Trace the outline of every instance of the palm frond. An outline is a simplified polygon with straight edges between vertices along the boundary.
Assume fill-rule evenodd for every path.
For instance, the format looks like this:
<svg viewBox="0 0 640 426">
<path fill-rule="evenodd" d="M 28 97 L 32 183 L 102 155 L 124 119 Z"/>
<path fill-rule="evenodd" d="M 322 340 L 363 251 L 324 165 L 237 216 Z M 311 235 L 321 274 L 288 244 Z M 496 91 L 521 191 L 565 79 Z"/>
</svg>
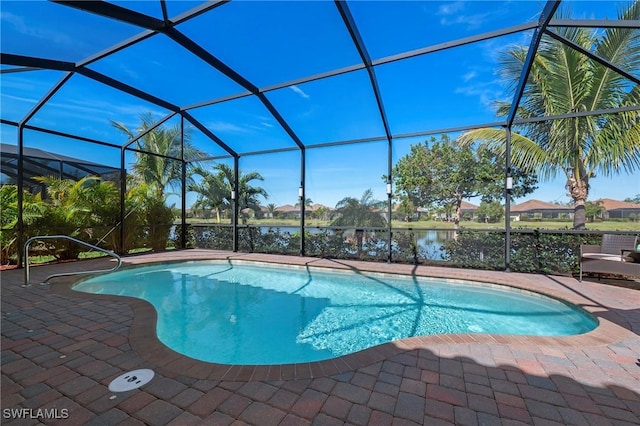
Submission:
<svg viewBox="0 0 640 426">
<path fill-rule="evenodd" d="M 544 180 L 550 180 L 556 177 L 558 169 L 550 153 L 534 141 L 516 132 L 512 132 L 511 136 L 512 154 L 511 162 L 515 166 L 519 167 L 523 172 L 536 173 Z M 465 133 L 458 138 L 458 142 L 463 146 L 467 146 L 478 143 L 500 156 L 504 157 L 506 150 L 506 131 L 502 129 L 486 128 L 472 130 Z"/>
</svg>

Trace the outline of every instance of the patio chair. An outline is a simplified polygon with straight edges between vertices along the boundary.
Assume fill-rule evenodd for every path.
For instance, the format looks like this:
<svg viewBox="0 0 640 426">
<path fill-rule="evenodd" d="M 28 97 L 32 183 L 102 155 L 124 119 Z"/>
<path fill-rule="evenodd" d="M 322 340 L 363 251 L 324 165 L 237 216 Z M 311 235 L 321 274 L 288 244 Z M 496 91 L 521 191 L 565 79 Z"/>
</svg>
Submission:
<svg viewBox="0 0 640 426">
<path fill-rule="evenodd" d="M 634 262 L 635 258 L 627 255 L 638 251 L 636 249 L 638 240 L 638 236 L 603 234 L 601 245 L 580 245 L 580 271 L 579 280 L 582 282 L 583 272 L 591 272 L 609 274 L 615 274 L 640 277 L 640 263 Z"/>
</svg>

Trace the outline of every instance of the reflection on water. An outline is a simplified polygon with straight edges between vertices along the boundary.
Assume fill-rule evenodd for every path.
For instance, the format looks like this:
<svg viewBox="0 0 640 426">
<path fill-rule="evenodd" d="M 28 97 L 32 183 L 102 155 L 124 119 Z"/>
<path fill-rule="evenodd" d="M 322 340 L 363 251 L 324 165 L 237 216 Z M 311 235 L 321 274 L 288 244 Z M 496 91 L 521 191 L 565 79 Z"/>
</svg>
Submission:
<svg viewBox="0 0 640 426">
<path fill-rule="evenodd" d="M 446 242 L 453 239 L 455 232 L 446 230 L 441 231 L 429 230 L 415 230 L 417 231 L 412 231 L 416 237 L 418 246 L 422 248 L 426 259 L 437 260 L 443 260 L 443 251 L 439 249 Z"/>
<path fill-rule="evenodd" d="M 418 250 L 423 258 L 431 260 L 443 260 L 444 258 L 441 248 L 444 243 L 454 238 L 455 232 L 450 230 L 414 230 L 394 229 L 393 234 L 397 236 L 403 234 L 412 237 L 417 244 Z M 263 226 L 259 228 L 262 233 L 267 233 L 270 229 L 293 234 L 299 232 L 300 228 L 292 226 Z M 312 235 L 318 235 L 325 231 L 331 233 L 334 231 L 329 227 L 306 227 L 305 230 Z M 345 230 L 344 235 L 348 238 L 353 236 L 355 230 Z M 382 238 L 386 238 L 387 233 L 384 232 Z M 370 234 L 375 235 L 375 233 Z"/>
</svg>

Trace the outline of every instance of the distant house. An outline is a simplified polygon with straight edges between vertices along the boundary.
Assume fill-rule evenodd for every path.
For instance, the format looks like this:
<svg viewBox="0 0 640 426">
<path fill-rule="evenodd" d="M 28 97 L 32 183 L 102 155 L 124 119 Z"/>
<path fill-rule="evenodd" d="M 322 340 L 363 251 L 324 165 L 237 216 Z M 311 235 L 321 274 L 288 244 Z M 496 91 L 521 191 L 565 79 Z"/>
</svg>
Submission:
<svg viewBox="0 0 640 426">
<path fill-rule="evenodd" d="M 475 205 L 465 201 L 462 201 L 461 206 L 461 214 L 463 217 L 469 215 L 471 220 L 475 219 L 475 213 L 478 207 L 478 206 Z"/>
<path fill-rule="evenodd" d="M 640 204 L 610 199 L 600 199 L 595 201 L 595 203 L 599 203 L 605 210 L 603 217 L 603 219 L 618 219 L 629 218 L 633 214 L 640 217 Z"/>
<path fill-rule="evenodd" d="M 560 205 L 536 200 L 531 200 L 515 205 L 510 206 L 510 215 L 513 221 L 518 221 L 524 218 L 553 219 L 562 218 L 572 219 L 574 210 L 573 207 Z"/>
<path fill-rule="evenodd" d="M 300 216 L 300 208 L 289 204 L 284 204 L 286 205 L 279 206 L 275 209 L 275 213 L 276 211 L 280 217 L 287 218 L 299 218 Z"/>
<path fill-rule="evenodd" d="M 477 210 L 478 206 L 463 200 L 461 203 L 461 217 L 467 217 L 472 220 L 475 218 L 475 211 Z M 444 220 L 448 221 L 452 220 L 452 216 L 448 215 L 445 213 L 436 213 L 433 217 L 437 220 Z M 422 214 L 427 214 L 428 210 L 422 208 L 418 208 L 418 218 Z M 455 210 L 451 209 L 451 215 L 455 214 Z"/>
<path fill-rule="evenodd" d="M 274 211 L 278 217 L 292 219 L 292 218 L 299 219 L 300 217 L 300 206 L 295 206 L 288 204 L 276 207 Z M 327 214 L 334 210 L 322 204 L 317 203 L 310 206 L 305 207 L 305 217 L 310 217 L 314 211 L 321 209 L 326 209 Z"/>
</svg>

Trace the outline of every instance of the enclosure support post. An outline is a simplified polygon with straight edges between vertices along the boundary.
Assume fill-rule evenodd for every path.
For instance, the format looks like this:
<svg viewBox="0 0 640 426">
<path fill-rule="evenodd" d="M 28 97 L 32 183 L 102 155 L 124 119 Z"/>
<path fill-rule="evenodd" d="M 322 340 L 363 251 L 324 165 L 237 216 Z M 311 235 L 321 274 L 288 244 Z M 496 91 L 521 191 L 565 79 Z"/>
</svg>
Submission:
<svg viewBox="0 0 640 426">
<path fill-rule="evenodd" d="M 125 239 L 126 241 L 125 232 L 126 206 L 125 204 L 126 198 L 126 190 L 127 192 L 126 180 L 125 155 L 126 147 L 121 147 L 120 170 L 120 233 L 119 231 L 120 239 L 120 244 L 118 248 L 118 254 L 126 254 Z"/>
<path fill-rule="evenodd" d="M 23 205 L 24 177 L 24 133 L 24 123 L 20 123 L 18 127 L 17 177 L 17 234 L 17 263 L 18 267 L 22 267 L 23 263 L 22 249 L 24 241 Z"/>
<path fill-rule="evenodd" d="M 68 71 L 43 98 L 39 100 L 36 104 L 18 124 L 18 138 L 17 161 L 17 188 L 18 192 L 17 197 L 17 229 L 18 233 L 17 240 L 18 247 L 17 254 L 17 263 L 18 267 L 23 267 L 23 262 L 22 249 L 25 241 L 24 236 L 24 222 L 23 207 L 24 201 L 23 197 L 24 185 L 24 129 L 27 123 L 46 103 L 69 79 L 74 74 Z"/>
<path fill-rule="evenodd" d="M 511 165 L 511 128 L 507 126 L 506 130 L 505 166 L 505 271 L 510 272 L 510 267 L 511 238 L 510 231 L 510 207 L 512 186 Z"/>
<path fill-rule="evenodd" d="M 388 207 L 388 217 L 387 215 L 388 223 L 388 263 L 392 263 L 392 196 L 392 168 L 393 164 L 392 151 L 392 140 L 390 137 L 388 140 L 388 162 L 387 185 L 386 190 L 388 198 L 387 209 Z"/>
<path fill-rule="evenodd" d="M 305 181 L 306 170 L 305 166 L 306 160 L 306 152 L 304 148 L 301 148 L 300 153 L 301 151 L 300 182 L 299 192 L 300 208 L 300 256 L 305 256 L 305 213 L 306 205 L 305 207 L 306 197 L 305 191 L 306 179 Z"/>
<path fill-rule="evenodd" d="M 186 186 L 187 174 L 187 164 L 185 160 L 184 139 L 184 116 L 181 116 L 181 156 L 182 174 L 181 178 L 182 182 L 181 189 L 181 237 L 180 244 L 182 249 L 186 249 L 187 243 L 187 234 L 186 211 L 186 196 L 187 190 Z"/>
<path fill-rule="evenodd" d="M 234 181 L 232 191 L 232 195 L 233 213 L 232 217 L 233 239 L 233 252 L 237 252 L 239 244 L 238 243 L 238 219 L 239 197 L 239 156 L 235 155 L 234 158 Z"/>
</svg>

